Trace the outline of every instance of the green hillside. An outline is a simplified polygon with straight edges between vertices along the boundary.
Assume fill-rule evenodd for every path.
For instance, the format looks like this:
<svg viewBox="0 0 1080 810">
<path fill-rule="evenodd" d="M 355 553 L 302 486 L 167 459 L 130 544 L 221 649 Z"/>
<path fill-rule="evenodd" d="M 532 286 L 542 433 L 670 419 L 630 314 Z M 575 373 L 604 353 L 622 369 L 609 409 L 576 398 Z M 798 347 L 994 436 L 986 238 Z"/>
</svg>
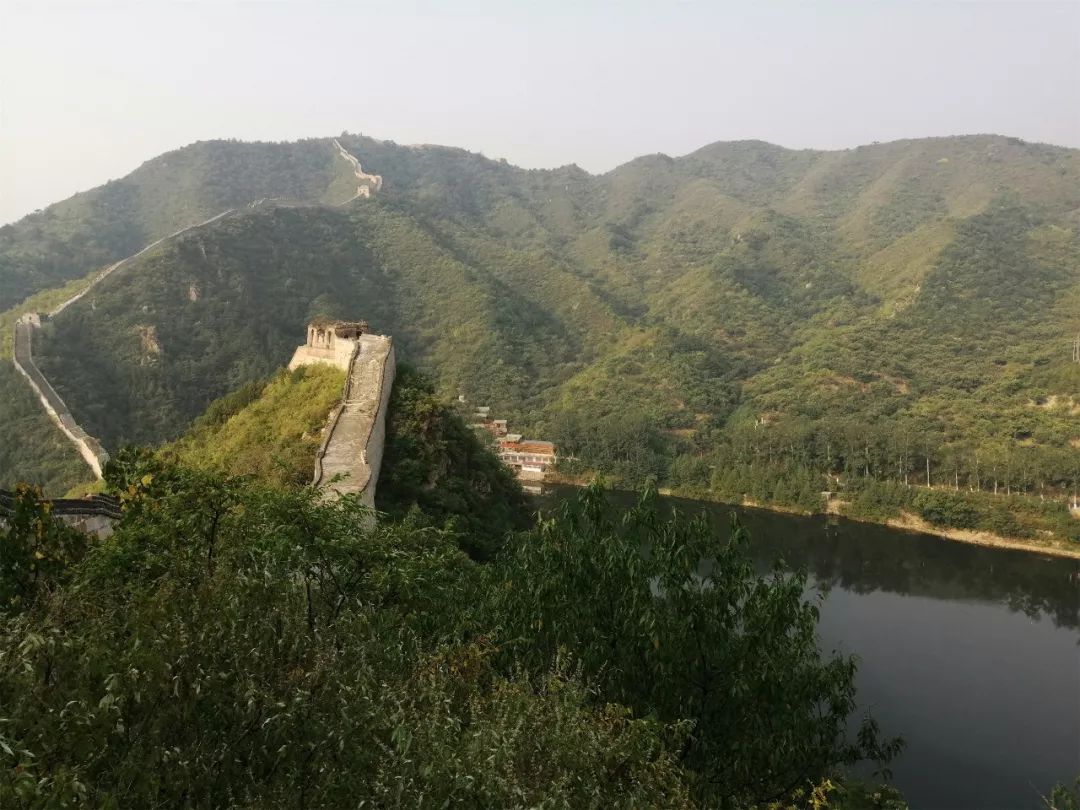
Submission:
<svg viewBox="0 0 1080 810">
<path fill-rule="evenodd" d="M 293 372 L 281 371 L 268 382 L 252 382 L 213 403 L 183 437 L 161 449 L 160 454 L 166 460 L 194 468 L 228 474 L 253 476 L 263 484 L 278 486 L 301 486 L 311 482 L 315 458 L 330 411 L 340 400 L 346 373 L 330 366 L 299 367 Z"/>
<path fill-rule="evenodd" d="M 317 202 L 341 202 L 356 190 L 349 165 L 337 155 L 330 139 L 313 139 L 290 143 L 245 143 L 234 141 L 201 141 L 150 160 L 126 177 L 74 196 L 0 228 L 0 312 L 35 292 L 67 282 L 132 254 L 154 240 L 229 209 L 265 199 Z"/>
<path fill-rule="evenodd" d="M 306 485 L 321 429 L 342 388 L 342 371 L 320 366 L 278 372 L 215 401 L 182 438 L 154 452 L 127 448 L 106 465 L 103 487 L 120 505 L 111 536 L 92 539 L 54 518 L 33 487 L 21 487 L 0 530 L 0 699 L 7 713 L 0 734 L 0 804 L 7 807 L 183 805 L 334 808 L 358 803 L 375 806 L 768 807 L 905 808 L 895 789 L 857 781 L 855 768 L 883 770 L 903 747 L 866 714 L 856 720 L 855 657 L 819 651 L 817 605 L 806 600 L 808 574 L 758 571 L 743 528 L 717 531 L 705 520 L 675 519 L 651 490 L 628 512 L 594 486 L 536 520 L 507 469 L 417 371 L 401 364 L 390 402 L 375 521 L 356 497 L 330 498 Z M 693 574 L 705 557 L 716 565 Z"/>
<path fill-rule="evenodd" d="M 411 513 L 402 521 L 373 520 L 356 498 L 325 499 L 308 487 L 280 487 L 125 453 L 106 470 L 107 486 L 123 506 L 112 536 L 94 540 L 54 519 L 29 489 L 20 490 L 13 513 L 0 529 L 0 806 L 35 809 L 68 806 L 234 808 L 448 807 L 685 808 L 743 807 L 904 808 L 894 789 L 853 782 L 855 768 L 881 773 L 901 749 L 856 702 L 855 657 L 818 651 L 818 605 L 806 600 L 808 575 L 757 571 L 741 526 L 715 533 L 705 520 L 675 520 L 652 494 L 624 515 L 595 487 L 507 541 L 499 554 L 483 566 L 463 555 L 460 526 L 433 527 Z M 271 382 L 266 404 L 311 379 Z M 717 561 L 698 574 L 700 559 Z"/>
<path fill-rule="evenodd" d="M 393 520 L 433 526 L 451 532 L 473 557 L 487 558 L 502 545 L 508 532 L 529 528 L 529 513 L 520 485 L 454 409 L 438 400 L 428 380 L 405 364 L 398 368 L 388 408 L 385 452 L 376 493 L 376 508 Z M 330 411 L 340 401 L 345 374 L 330 366 L 305 366 L 290 372 L 280 370 L 267 380 L 252 382 L 214 401 L 183 436 L 157 450 L 157 457 L 166 462 L 212 473 L 249 477 L 261 485 L 279 488 L 302 487 L 311 482 L 316 455 Z"/>
<path fill-rule="evenodd" d="M 45 329 L 39 350 L 42 366 L 87 428 L 110 448 L 177 437 L 212 400 L 283 365 L 313 314 L 365 317 L 377 331 L 393 334 L 401 355 L 434 378 L 439 395 L 490 405 L 524 432 L 552 439 L 577 457 L 570 474 L 599 468 L 626 485 L 652 478 L 688 491 L 820 508 L 820 491 L 839 488 L 867 507 L 866 487 L 926 484 L 955 490 L 1029 496 L 1062 512 L 1061 498 L 1079 484 L 1080 365 L 1071 362 L 1071 341 L 1080 331 L 1080 152 L 993 135 L 901 141 L 836 152 L 794 151 L 759 142 L 717 143 L 680 158 L 645 156 L 598 177 L 576 168 L 525 170 L 458 149 L 402 146 L 359 136 L 341 136 L 341 143 L 385 181 L 381 193 L 340 208 L 260 206 L 187 234 L 118 272 Z M 1005 527 L 1023 534 L 1068 532 L 1069 523 L 1039 515 Z M 897 511 L 897 498 L 873 497 L 874 506 Z"/>
</svg>

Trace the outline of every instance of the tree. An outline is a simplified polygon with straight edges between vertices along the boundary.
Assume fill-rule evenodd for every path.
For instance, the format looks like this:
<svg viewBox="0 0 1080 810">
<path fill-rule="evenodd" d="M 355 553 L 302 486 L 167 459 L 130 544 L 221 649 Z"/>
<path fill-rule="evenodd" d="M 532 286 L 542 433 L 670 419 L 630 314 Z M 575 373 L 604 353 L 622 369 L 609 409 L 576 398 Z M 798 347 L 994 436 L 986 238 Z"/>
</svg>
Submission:
<svg viewBox="0 0 1080 810">
<path fill-rule="evenodd" d="M 469 642 L 459 639 L 458 607 L 474 603 L 477 570 L 445 532 L 391 524 L 372 528 L 365 509 L 352 497 L 328 504 L 310 490 L 284 491 L 170 466 L 128 454 L 109 469 L 110 482 L 124 494 L 125 515 L 112 538 L 90 548 L 64 586 L 44 594 L 18 616 L 0 620 L 0 806 L 5 808 L 98 807 L 193 807 L 337 808 L 349 806 L 443 807 L 448 806 L 689 807 L 688 778 L 678 761 L 685 726 L 635 716 L 625 707 L 597 703 L 569 657 L 549 660 L 537 671 L 495 668 L 495 640 L 477 632 Z M 40 516 L 46 536 L 53 530 L 47 515 Z"/>
<path fill-rule="evenodd" d="M 694 727 L 683 748 L 683 762 L 697 774 L 696 794 L 708 805 L 738 806 L 785 799 L 833 774 L 841 766 L 868 758 L 884 764 L 901 748 L 898 740 L 882 740 L 872 719 L 866 719 L 856 741 L 846 740 L 846 722 L 855 705 L 854 660 L 822 657 L 816 646 L 817 605 L 804 601 L 805 574 L 785 574 L 778 565 L 768 576 L 758 577 L 746 551 L 746 532 L 735 522 L 726 538 L 719 537 L 701 520 L 662 519 L 654 493 L 646 493 L 638 507 L 618 521 L 595 486 L 519 542 L 488 571 L 488 610 L 500 637 L 511 640 L 503 655 L 535 669 L 565 650 L 579 661 L 586 678 L 595 680 L 603 697 L 667 721 L 690 720 Z"/>
<path fill-rule="evenodd" d="M 49 505 L 42 501 L 42 493 L 38 488 L 21 485 L 16 490 L 11 514 L 6 518 L 7 524 L 6 531 L 0 523 L 0 622 L 5 614 L 15 614 L 32 607 L 39 596 L 47 593 L 64 581 L 71 565 L 81 559 L 86 550 L 87 540 L 85 535 L 51 518 Z"/>
</svg>

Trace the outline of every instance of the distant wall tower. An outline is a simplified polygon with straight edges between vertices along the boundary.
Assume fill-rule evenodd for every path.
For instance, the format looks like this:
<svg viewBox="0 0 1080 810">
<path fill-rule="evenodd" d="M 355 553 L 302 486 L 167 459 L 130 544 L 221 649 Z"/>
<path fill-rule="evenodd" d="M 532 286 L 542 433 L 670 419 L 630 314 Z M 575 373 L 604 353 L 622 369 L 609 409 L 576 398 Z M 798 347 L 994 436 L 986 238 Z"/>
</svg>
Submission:
<svg viewBox="0 0 1080 810">
<path fill-rule="evenodd" d="M 355 322 L 323 319 L 318 319 L 308 324 L 306 344 L 298 347 L 289 365 L 290 370 L 302 365 L 317 363 L 329 364 L 347 370 L 354 351 L 369 328 L 366 321 Z"/>
</svg>

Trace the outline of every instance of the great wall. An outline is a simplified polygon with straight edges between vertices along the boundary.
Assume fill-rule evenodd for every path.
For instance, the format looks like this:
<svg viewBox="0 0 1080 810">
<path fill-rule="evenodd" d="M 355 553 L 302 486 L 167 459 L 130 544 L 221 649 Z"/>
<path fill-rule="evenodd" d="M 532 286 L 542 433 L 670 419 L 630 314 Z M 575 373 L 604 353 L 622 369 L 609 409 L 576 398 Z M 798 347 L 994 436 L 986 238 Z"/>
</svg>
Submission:
<svg viewBox="0 0 1080 810">
<path fill-rule="evenodd" d="M 87 433 L 75 420 L 67 406 L 33 361 L 32 352 L 33 331 L 41 325 L 41 316 L 37 314 L 26 314 L 17 319 L 14 329 L 13 352 L 13 363 L 34 391 L 47 414 L 73 445 L 98 479 L 102 479 L 104 466 L 108 461 L 108 454 L 98 441 Z"/>
<path fill-rule="evenodd" d="M 368 334 L 366 322 L 321 321 L 309 324 L 306 344 L 297 348 L 289 365 L 290 369 L 313 364 L 329 364 L 347 371 L 341 402 L 330 414 L 322 443 L 316 455 L 313 485 L 335 496 L 357 495 L 364 504 L 372 508 L 385 444 L 386 414 L 396 368 L 395 352 L 391 336 Z"/>
<path fill-rule="evenodd" d="M 118 499 L 108 495 L 98 494 L 86 498 L 72 499 L 67 498 L 47 499 L 40 499 L 40 504 L 44 506 L 48 513 L 62 522 L 85 533 L 101 538 L 109 536 L 112 532 L 114 522 L 122 518 L 122 509 Z M 0 528 L 17 512 L 20 498 L 29 497 L 36 500 L 37 496 L 29 491 L 15 492 L 0 490 Z"/>
<path fill-rule="evenodd" d="M 122 266 L 156 247 L 193 229 L 207 225 L 233 212 L 232 208 L 199 223 L 188 226 L 148 244 L 136 253 L 112 264 L 103 270 L 89 282 L 85 288 L 47 313 L 25 313 L 16 320 L 13 337 L 13 364 L 28 382 L 48 415 L 74 446 L 98 479 L 102 479 L 103 469 L 109 457 L 102 445 L 76 422 L 69 408 L 34 362 L 32 350 L 34 331 L 50 318 L 54 317 L 82 298 L 96 286 Z"/>
<path fill-rule="evenodd" d="M 382 187 L 382 179 L 381 175 L 368 174 L 364 172 L 358 159 L 342 147 L 338 140 L 334 138 L 333 143 L 337 149 L 339 155 L 351 164 L 358 183 L 357 191 L 354 196 L 345 202 L 349 202 L 359 197 L 369 198 L 373 191 L 379 191 Z"/>
<path fill-rule="evenodd" d="M 347 371 L 341 401 L 330 413 L 322 442 L 315 459 L 312 484 L 330 498 L 352 495 L 372 510 L 384 451 L 387 412 L 396 369 L 396 359 L 392 337 L 367 333 L 367 322 L 321 321 L 309 323 L 306 343 L 295 350 L 288 369 L 317 364 L 328 364 Z M 40 499 L 52 515 L 86 533 L 102 537 L 111 535 L 113 523 L 122 517 L 121 505 L 115 497 L 100 494 L 80 499 Z M 39 377 L 31 382 L 42 391 L 46 406 L 60 421 L 61 428 L 85 453 L 87 462 L 99 476 L 108 455 L 100 445 L 74 422 L 52 387 L 30 360 L 27 373 Z M 19 494 L 0 489 L 0 527 L 16 511 Z"/>
<path fill-rule="evenodd" d="M 374 509 L 374 497 L 384 448 L 386 412 L 396 369 L 393 342 L 389 336 L 369 334 L 365 322 L 320 321 L 309 324 L 307 343 L 296 350 L 288 368 L 318 363 L 334 364 L 347 372 L 341 403 L 331 412 L 323 441 L 316 458 L 313 484 L 332 496 L 357 495 L 364 504 Z M 126 263 L 187 232 L 210 224 L 234 212 L 229 209 L 198 223 L 188 226 L 148 244 L 136 253 L 105 268 L 80 291 L 47 313 L 27 312 L 15 320 L 12 362 L 33 389 L 46 413 L 74 446 L 99 480 L 110 457 L 100 442 L 78 424 L 65 402 L 33 361 L 33 333 L 47 321 L 87 295 L 97 285 Z M 118 506 L 99 497 L 88 499 L 48 500 L 58 515 L 70 515 L 75 521 L 93 521 L 85 529 L 102 534 L 101 520 L 107 523 L 119 517 Z M 338 154 L 350 163 L 358 183 L 356 194 L 344 203 L 367 197 L 382 187 L 382 176 L 364 173 L 358 160 L 333 139 Z M 0 523 L 11 510 L 14 495 L 0 489 Z M 260 206 L 266 200 L 257 200 L 248 207 Z"/>
</svg>

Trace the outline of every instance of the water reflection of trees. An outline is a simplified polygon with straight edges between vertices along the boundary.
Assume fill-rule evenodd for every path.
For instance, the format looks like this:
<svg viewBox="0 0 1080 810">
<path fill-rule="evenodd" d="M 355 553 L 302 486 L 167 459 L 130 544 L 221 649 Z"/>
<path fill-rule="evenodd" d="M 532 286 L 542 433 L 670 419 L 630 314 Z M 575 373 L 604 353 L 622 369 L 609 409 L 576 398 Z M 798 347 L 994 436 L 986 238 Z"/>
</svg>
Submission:
<svg viewBox="0 0 1080 810">
<path fill-rule="evenodd" d="M 1034 618 L 1047 615 L 1059 626 L 1080 628 L 1080 561 L 1043 557 L 1030 553 L 968 545 L 931 536 L 896 531 L 877 526 L 822 518 L 806 518 L 756 513 L 742 513 L 763 561 L 780 557 L 789 565 L 808 568 L 822 587 L 841 587 L 860 594 L 879 590 L 944 599 L 967 599 L 996 602 Z M 730 513 L 730 508 L 720 508 L 722 514 Z"/>
<path fill-rule="evenodd" d="M 1080 628 L 1080 561 L 959 543 L 932 536 L 898 531 L 875 525 L 821 517 L 808 518 L 679 499 L 668 499 L 674 508 L 693 514 L 705 509 L 719 531 L 725 531 L 731 512 L 736 510 L 750 532 L 760 565 L 764 568 L 780 557 L 790 567 L 805 567 L 824 589 L 839 587 L 864 595 L 878 590 L 944 599 L 966 599 L 999 603 L 1035 619 L 1048 615 L 1058 627 Z M 613 508 L 630 506 L 634 496 L 612 493 Z"/>
</svg>

